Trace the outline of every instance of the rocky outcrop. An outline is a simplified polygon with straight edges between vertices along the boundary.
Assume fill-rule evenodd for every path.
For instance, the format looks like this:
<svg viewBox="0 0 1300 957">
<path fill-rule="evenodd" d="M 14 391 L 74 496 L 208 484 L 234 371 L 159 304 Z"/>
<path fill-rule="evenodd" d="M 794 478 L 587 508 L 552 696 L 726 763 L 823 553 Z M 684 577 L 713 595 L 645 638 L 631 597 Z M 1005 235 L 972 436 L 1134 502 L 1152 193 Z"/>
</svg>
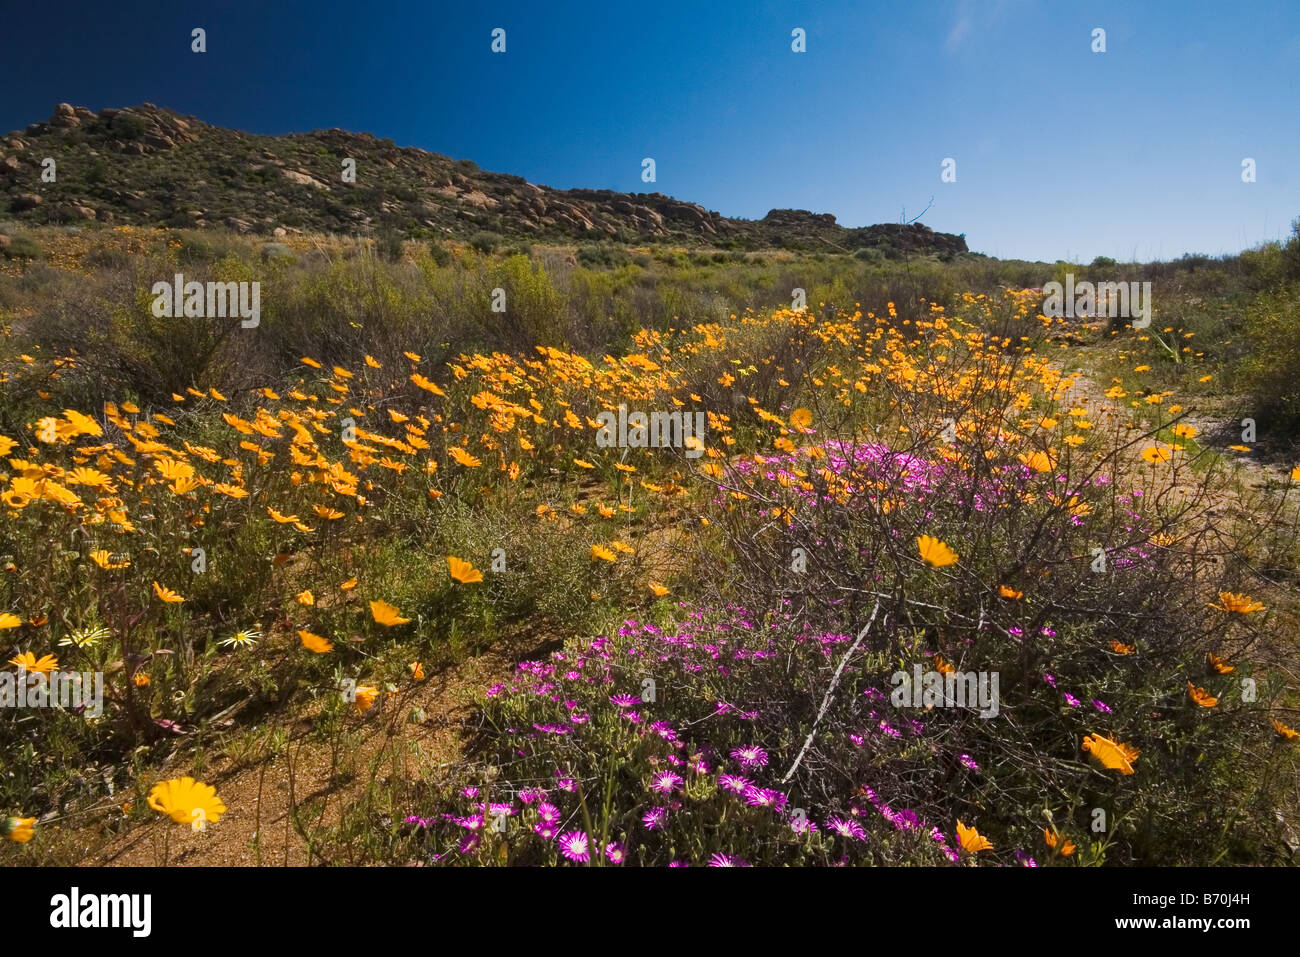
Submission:
<svg viewBox="0 0 1300 957">
<path fill-rule="evenodd" d="M 881 247 L 908 254 L 917 254 L 933 252 L 943 255 L 953 255 L 969 251 L 963 237 L 934 231 L 920 223 L 905 224 L 881 224 L 850 230 L 847 236 L 849 248 Z"/>
<path fill-rule="evenodd" d="M 774 208 L 761 220 L 738 220 L 661 193 L 623 193 L 610 190 L 554 190 L 511 175 L 480 170 L 474 163 L 395 144 L 370 134 L 333 129 L 271 137 L 214 127 L 150 103 L 98 111 L 60 102 L 48 120 L 0 138 L 0 209 L 8 208 L 17 219 L 35 223 L 86 220 L 206 227 L 210 222 L 235 231 L 267 234 L 272 228 L 349 232 L 385 230 L 469 239 L 482 230 L 542 242 L 604 241 L 724 246 L 749 250 L 776 247 L 847 251 L 879 246 L 887 254 L 955 254 L 967 250 L 963 237 L 935 233 L 920 224 L 844 228 L 832 214 Z M 40 158 L 59 156 L 58 181 L 47 185 L 40 180 Z M 343 181 L 345 160 L 355 165 L 356 182 Z M 184 151 L 184 162 L 159 161 L 160 155 Z"/>
<path fill-rule="evenodd" d="M 302 185 L 307 185 L 317 189 L 328 190 L 329 186 L 311 175 L 300 170 L 282 169 L 281 172 L 284 177 L 295 183 Z"/>
</svg>

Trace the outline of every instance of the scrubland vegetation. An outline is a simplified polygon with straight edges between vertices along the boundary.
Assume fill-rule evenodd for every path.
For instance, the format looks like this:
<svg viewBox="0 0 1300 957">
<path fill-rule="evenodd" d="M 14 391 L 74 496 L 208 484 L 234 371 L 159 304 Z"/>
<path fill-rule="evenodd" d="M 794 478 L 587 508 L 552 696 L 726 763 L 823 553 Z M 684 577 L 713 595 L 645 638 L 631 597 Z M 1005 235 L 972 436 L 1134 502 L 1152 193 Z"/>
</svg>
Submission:
<svg viewBox="0 0 1300 957">
<path fill-rule="evenodd" d="M 0 709 L 0 806 L 6 863 L 76 862 L 150 828 L 152 863 L 185 849 L 200 864 L 238 813 L 237 782 L 310 752 L 325 757 L 328 787 L 258 797 L 314 863 L 747 865 L 751 864 L 1284 864 L 1300 849 L 1296 660 L 1300 454 L 1300 236 L 1233 257 L 1150 264 L 1054 264 L 611 246 L 555 247 L 293 236 L 276 245 L 231 234 L 122 227 L 113 230 L 17 229 L 0 265 L 0 642 L 12 669 L 103 673 L 104 709 Z M 1063 275 L 1154 284 L 1153 324 L 1044 318 L 1040 286 Z M 179 273 L 188 280 L 261 283 L 261 322 L 155 317 L 149 289 Z M 618 409 L 705 414 L 701 449 L 601 447 L 597 416 Z M 464 692 L 471 706 L 437 755 L 411 739 L 433 717 L 421 687 L 477 668 L 492 652 L 510 659 L 504 673 Z M 998 675 L 997 712 L 897 696 L 896 673 Z"/>
</svg>

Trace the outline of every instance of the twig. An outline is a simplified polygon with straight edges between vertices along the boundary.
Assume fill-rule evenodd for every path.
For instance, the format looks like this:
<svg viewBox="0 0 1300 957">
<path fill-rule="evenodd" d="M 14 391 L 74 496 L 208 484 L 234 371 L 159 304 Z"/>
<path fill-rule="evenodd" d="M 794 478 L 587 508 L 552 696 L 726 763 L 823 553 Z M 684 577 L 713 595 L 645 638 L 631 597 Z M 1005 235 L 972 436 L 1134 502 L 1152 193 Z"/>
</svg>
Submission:
<svg viewBox="0 0 1300 957">
<path fill-rule="evenodd" d="M 934 201 L 934 196 L 932 195 L 929 202 L 922 212 L 910 220 L 906 219 L 906 213 L 904 208 L 901 214 L 902 225 L 910 225 L 915 223 L 922 217 L 932 208 Z"/>
<path fill-rule="evenodd" d="M 860 645 L 877 617 L 880 605 L 878 600 L 868 622 L 860 632 L 853 644 L 841 659 L 830 684 L 824 696 L 821 706 L 808 735 L 797 757 L 780 782 L 786 784 L 797 769 L 813 740 L 817 726 L 829 708 L 842 673 L 848 661 Z"/>
</svg>

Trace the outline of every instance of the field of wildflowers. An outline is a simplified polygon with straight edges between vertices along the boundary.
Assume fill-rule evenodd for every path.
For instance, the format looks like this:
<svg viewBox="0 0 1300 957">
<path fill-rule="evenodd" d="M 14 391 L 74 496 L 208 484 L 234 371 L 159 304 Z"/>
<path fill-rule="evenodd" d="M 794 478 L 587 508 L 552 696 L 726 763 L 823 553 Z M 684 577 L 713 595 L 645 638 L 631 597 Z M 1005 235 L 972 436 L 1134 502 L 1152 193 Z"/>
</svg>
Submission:
<svg viewBox="0 0 1300 957">
<path fill-rule="evenodd" d="M 672 263 L 658 263 L 662 320 L 582 322 L 648 289 L 634 265 L 559 273 L 545 252 L 492 256 L 462 248 L 443 266 L 418 249 L 394 264 L 301 240 L 298 264 L 262 263 L 239 246 L 195 252 L 187 237 L 122 230 L 7 280 L 0 368 L 0 636 L 16 689 L 54 672 L 103 675 L 102 706 L 0 708 L 0 801 L 8 862 L 70 861 L 144 828 L 199 849 L 220 837 L 223 816 L 246 813 L 205 770 L 260 735 L 339 754 L 370 733 L 395 750 L 427 716 L 417 689 L 500 647 L 536 649 L 478 688 L 446 761 L 419 756 L 396 774 L 333 774 L 330 788 L 284 811 L 311 860 L 329 863 L 692 865 L 1033 865 L 1285 863 L 1296 850 L 1296 491 L 1300 468 L 1279 468 L 1255 483 L 1208 436 L 1196 402 L 1141 382 L 1156 337 L 1189 382 L 1203 382 L 1206 355 L 1179 351 L 1176 328 L 1156 335 L 1043 316 L 1041 291 L 998 283 L 959 293 L 960 267 L 933 265 L 924 291 L 884 267 L 810 260 L 807 307 L 752 301 L 723 311 Z M 180 269 L 229 281 L 263 281 L 263 323 L 152 316 L 146 288 Z M 597 442 L 602 417 L 621 410 L 663 427 L 667 442 Z M 730 278 L 758 290 L 802 263 L 756 261 Z M 57 277 L 66 271 L 96 290 L 88 308 Z M 244 762 L 254 768 L 285 753 L 276 745 Z M 670 427 L 699 414 L 702 436 Z"/>
</svg>

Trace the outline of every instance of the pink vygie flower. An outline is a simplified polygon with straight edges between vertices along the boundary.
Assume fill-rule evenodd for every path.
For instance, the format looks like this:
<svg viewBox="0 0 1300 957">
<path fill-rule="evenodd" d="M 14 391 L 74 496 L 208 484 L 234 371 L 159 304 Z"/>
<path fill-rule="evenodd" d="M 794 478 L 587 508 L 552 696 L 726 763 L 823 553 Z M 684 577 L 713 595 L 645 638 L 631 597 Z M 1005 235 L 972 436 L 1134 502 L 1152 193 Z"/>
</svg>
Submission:
<svg viewBox="0 0 1300 957">
<path fill-rule="evenodd" d="M 744 867 L 749 865 L 738 857 L 731 856 L 719 852 L 712 855 L 709 862 L 709 867 Z"/>
<path fill-rule="evenodd" d="M 579 863 L 586 863 L 589 859 L 589 844 L 588 837 L 585 832 L 573 831 L 561 835 L 559 842 L 561 853 L 570 860 Z"/>
<path fill-rule="evenodd" d="M 797 834 L 813 833 L 818 831 L 817 825 L 805 816 L 801 815 L 796 817 L 792 817 L 790 822 L 791 829 Z"/>
<path fill-rule="evenodd" d="M 662 828 L 665 822 L 667 815 L 667 808 L 661 807 L 655 807 L 642 816 L 642 822 L 645 827 L 650 830 L 657 830 Z"/>
<path fill-rule="evenodd" d="M 859 840 L 865 840 L 866 832 L 856 820 L 832 817 L 827 820 L 827 827 L 844 837 Z"/>
<path fill-rule="evenodd" d="M 752 782 L 743 776 L 727 774 L 724 774 L 719 776 L 719 784 L 722 789 L 738 794 L 743 794 L 752 786 Z"/>
<path fill-rule="evenodd" d="M 744 795 L 748 804 L 752 806 L 774 808 L 780 810 L 787 803 L 786 795 L 771 789 L 763 789 L 752 786 L 747 788 Z"/>
<path fill-rule="evenodd" d="M 768 754 L 763 748 L 754 745 L 734 749 L 731 753 L 731 757 L 746 767 L 762 767 L 768 764 Z"/>
<path fill-rule="evenodd" d="M 663 771 L 655 774 L 652 779 L 651 790 L 661 793 L 671 793 L 679 788 L 683 782 L 681 776 L 671 771 Z"/>
</svg>

